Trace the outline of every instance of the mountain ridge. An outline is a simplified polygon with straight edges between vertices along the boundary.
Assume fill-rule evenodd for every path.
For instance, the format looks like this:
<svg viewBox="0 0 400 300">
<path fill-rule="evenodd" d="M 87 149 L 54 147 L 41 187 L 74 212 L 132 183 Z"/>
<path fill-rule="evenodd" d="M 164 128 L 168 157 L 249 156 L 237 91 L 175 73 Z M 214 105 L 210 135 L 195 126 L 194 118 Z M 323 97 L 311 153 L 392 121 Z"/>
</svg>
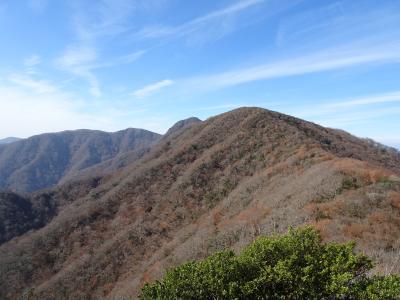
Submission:
<svg viewBox="0 0 400 300">
<path fill-rule="evenodd" d="M 142 129 L 130 128 L 112 133 L 95 130 L 89 130 L 85 129 L 38 135 L 0 147 L 0 188 L 21 192 L 30 192 L 50 187 L 62 182 L 69 180 L 87 168 L 126 152 L 134 150 L 140 151 L 159 139 L 161 135 Z"/>
<path fill-rule="evenodd" d="M 0 296 L 12 298 L 27 292 L 35 299 L 63 299 L 68 297 L 96 299 L 136 299 L 140 288 L 144 283 L 160 278 L 166 268 L 190 260 L 203 258 L 209 254 L 227 247 L 238 250 L 261 234 L 267 235 L 285 231 L 290 226 L 309 224 L 318 228 L 326 241 L 356 240 L 358 250 L 373 253 L 378 263 L 376 271 L 400 272 L 391 263 L 399 250 L 400 230 L 400 156 L 395 152 L 384 149 L 340 131 L 331 129 L 275 112 L 256 108 L 241 108 L 206 120 L 183 129 L 153 145 L 141 158 L 102 179 L 99 184 L 86 190 L 66 203 L 52 221 L 40 229 L 15 238 L 0 246 Z"/>
<path fill-rule="evenodd" d="M 13 137 L 7 137 L 3 139 L 0 139 L 0 145 L 8 144 L 11 143 L 21 140 L 21 138 Z"/>
</svg>

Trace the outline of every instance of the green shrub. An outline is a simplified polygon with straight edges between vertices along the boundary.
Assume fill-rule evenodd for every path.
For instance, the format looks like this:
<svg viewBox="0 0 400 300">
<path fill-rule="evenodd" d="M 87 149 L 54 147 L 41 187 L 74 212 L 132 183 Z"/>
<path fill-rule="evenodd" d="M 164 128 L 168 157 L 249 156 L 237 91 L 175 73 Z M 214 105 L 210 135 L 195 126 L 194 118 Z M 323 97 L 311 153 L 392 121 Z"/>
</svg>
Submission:
<svg viewBox="0 0 400 300">
<path fill-rule="evenodd" d="M 358 179 L 354 177 L 345 177 L 342 182 L 342 190 L 355 189 L 356 189 L 362 186 L 361 185 Z"/>
<path fill-rule="evenodd" d="M 381 177 L 378 182 L 383 188 L 388 189 L 392 188 L 394 186 L 395 182 L 391 180 L 389 179 L 391 178 L 385 177 Z"/>
<path fill-rule="evenodd" d="M 363 254 L 355 254 L 354 249 L 354 243 L 340 244 L 335 243 L 323 244 L 319 234 L 311 227 L 292 229 L 285 235 L 259 238 L 237 255 L 228 250 L 217 253 L 201 261 L 195 262 L 189 262 L 169 270 L 161 281 L 145 285 L 140 296 L 142 300 L 153 299 L 324 299 L 400 299 L 400 276 L 379 276 L 369 277 L 365 274 L 373 267 L 371 260 Z"/>
</svg>

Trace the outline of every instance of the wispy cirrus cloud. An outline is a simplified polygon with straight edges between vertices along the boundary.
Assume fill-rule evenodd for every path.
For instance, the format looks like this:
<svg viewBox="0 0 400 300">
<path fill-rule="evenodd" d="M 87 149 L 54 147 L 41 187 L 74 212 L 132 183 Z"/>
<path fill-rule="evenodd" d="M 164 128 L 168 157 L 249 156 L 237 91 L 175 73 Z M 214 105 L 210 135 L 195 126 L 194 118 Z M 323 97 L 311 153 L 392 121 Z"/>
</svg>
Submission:
<svg viewBox="0 0 400 300">
<path fill-rule="evenodd" d="M 362 43 L 322 50 L 314 53 L 296 57 L 284 59 L 269 63 L 262 63 L 258 65 L 240 69 L 190 78 L 181 80 L 182 86 L 190 90 L 208 90 L 219 89 L 243 84 L 256 81 L 302 75 L 321 72 L 337 70 L 361 65 L 374 64 L 400 63 L 400 43 L 393 43 L 387 42 L 377 46 L 372 43 Z"/>
<path fill-rule="evenodd" d="M 162 89 L 172 85 L 174 84 L 174 81 L 167 79 L 160 81 L 143 87 L 133 92 L 132 95 L 136 97 L 137 98 L 144 98 L 150 96 L 150 95 L 155 93 Z"/>
<path fill-rule="evenodd" d="M 33 54 L 32 54 L 23 61 L 23 65 L 25 66 L 25 75 L 27 76 L 36 75 L 37 73 L 37 66 L 41 64 L 41 58 L 39 55 Z"/>
<path fill-rule="evenodd" d="M 325 107 L 335 109 L 338 108 L 345 108 L 375 104 L 391 103 L 396 102 L 400 102 L 400 91 L 394 91 L 396 92 L 384 93 L 385 94 L 372 95 L 365 97 L 357 99 L 352 99 L 352 100 L 336 102 L 325 105 L 327 106 Z"/>
<path fill-rule="evenodd" d="M 227 27 L 226 20 L 248 9 L 265 2 L 265 0 L 242 0 L 224 8 L 209 13 L 182 24 L 177 26 L 162 26 L 158 25 L 145 27 L 133 35 L 137 38 L 174 38 L 174 39 L 188 36 L 196 32 L 204 31 L 206 26 L 214 25 L 212 29 L 212 34 L 223 35 L 233 29 Z M 215 26 L 217 22 L 221 26 Z"/>
<path fill-rule="evenodd" d="M 364 37 L 366 38 L 375 35 L 387 36 L 393 40 L 399 39 L 398 22 L 400 15 L 399 4 L 395 2 L 387 3 L 384 6 L 377 3 L 372 4 L 372 8 L 368 5 L 362 5 L 362 1 L 327 1 L 325 5 L 305 10 L 301 10 L 287 18 L 281 20 L 276 35 L 276 42 L 278 46 L 286 46 L 295 43 L 301 43 L 301 47 L 314 47 L 320 45 L 324 45 L 357 39 Z"/>
<path fill-rule="evenodd" d="M 323 112 L 319 114 L 313 113 L 311 117 L 308 113 L 302 113 L 290 112 L 294 115 L 301 118 L 305 118 L 314 122 L 316 122 L 324 126 L 336 128 L 344 128 L 347 126 L 363 124 L 372 124 L 372 120 L 377 119 L 386 118 L 392 116 L 400 116 L 400 107 L 376 107 L 372 109 L 360 110 L 347 110 L 337 111 L 329 113 Z M 315 106 L 308 108 L 311 110 L 318 110 L 319 106 Z"/>
<path fill-rule="evenodd" d="M 100 55 L 102 46 L 99 46 L 104 39 L 119 36 L 130 29 L 130 25 L 127 25 L 127 19 L 136 11 L 141 7 L 136 1 L 124 0 L 100 0 L 94 7 L 91 3 L 87 3 L 80 1 L 71 1 L 72 13 L 72 25 L 76 35 L 76 41 L 68 45 L 64 51 L 55 61 L 56 65 L 61 69 L 67 71 L 76 76 L 84 79 L 89 85 L 89 91 L 92 96 L 98 97 L 102 96 L 102 90 L 96 74 L 96 69 L 111 67 L 123 64 L 129 64 L 141 58 L 148 51 L 141 49 L 113 58 L 109 58 L 100 62 Z M 156 1 L 153 0 L 148 3 Z"/>
<path fill-rule="evenodd" d="M 134 12 L 137 10 L 138 6 L 137 1 L 123 0 L 100 0 L 94 6 L 92 3 L 80 1 L 72 1 L 71 6 L 72 6 L 73 14 L 72 20 L 74 29 L 79 40 L 87 42 L 92 42 L 97 39 L 109 36 L 114 36 L 122 33 L 130 29 L 130 27 L 126 22 L 127 18 Z"/>
<path fill-rule="evenodd" d="M 115 62 L 112 62 L 112 65 L 121 64 L 130 64 L 141 58 L 142 56 L 146 54 L 147 50 L 137 50 L 139 51 L 135 51 L 129 54 L 124 55 L 118 58 L 117 58 Z"/>
<path fill-rule="evenodd" d="M 24 60 L 24 65 L 27 67 L 33 67 L 41 63 L 41 59 L 39 55 L 34 54 L 28 57 Z"/>
<path fill-rule="evenodd" d="M 320 104 L 304 105 L 300 108 L 296 107 L 288 113 L 296 114 L 298 117 L 307 118 L 317 117 L 327 119 L 333 118 L 337 120 L 338 116 L 349 116 L 344 118 L 349 120 L 345 122 L 365 120 L 372 117 L 370 115 L 377 117 L 384 115 L 397 114 L 400 112 L 400 108 L 396 105 L 400 100 L 400 91 L 393 91 L 395 92 L 382 93 L 347 99 L 333 99 Z M 383 104 L 387 107 L 382 107 Z"/>
<path fill-rule="evenodd" d="M 69 46 L 66 50 L 63 55 L 56 60 L 56 64 L 58 67 L 84 79 L 88 82 L 90 86 L 89 91 L 93 96 L 98 97 L 102 95 L 97 78 L 96 77 L 93 72 L 93 65 L 97 59 L 98 56 L 96 51 L 93 47 L 80 45 L 74 46 Z"/>
<path fill-rule="evenodd" d="M 81 45 L 70 45 L 61 56 L 56 59 L 55 63 L 59 68 L 79 77 L 87 81 L 89 85 L 89 91 L 92 96 L 98 97 L 102 96 L 102 93 L 99 82 L 94 72 L 99 69 L 108 68 L 121 65 L 130 64 L 141 58 L 146 52 L 146 50 L 135 51 L 131 53 L 106 62 L 98 62 L 99 55 L 94 47 Z"/>
<path fill-rule="evenodd" d="M 58 90 L 57 89 L 53 84 L 48 81 L 35 79 L 31 77 L 26 74 L 10 74 L 7 79 L 12 83 L 21 87 L 27 88 L 39 94 L 48 94 L 53 93 Z"/>
</svg>

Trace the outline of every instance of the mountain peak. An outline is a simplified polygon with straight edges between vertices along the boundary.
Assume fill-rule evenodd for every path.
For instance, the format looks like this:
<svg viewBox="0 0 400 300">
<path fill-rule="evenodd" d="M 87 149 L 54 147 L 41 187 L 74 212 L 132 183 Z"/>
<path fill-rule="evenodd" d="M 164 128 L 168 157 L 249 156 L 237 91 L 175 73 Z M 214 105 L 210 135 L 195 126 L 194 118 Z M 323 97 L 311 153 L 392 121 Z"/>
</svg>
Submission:
<svg viewBox="0 0 400 300">
<path fill-rule="evenodd" d="M 169 129 L 165 135 L 166 136 L 168 136 L 182 129 L 183 128 L 193 124 L 200 123 L 203 121 L 196 117 L 189 117 L 191 118 L 184 119 L 177 122 Z"/>
</svg>

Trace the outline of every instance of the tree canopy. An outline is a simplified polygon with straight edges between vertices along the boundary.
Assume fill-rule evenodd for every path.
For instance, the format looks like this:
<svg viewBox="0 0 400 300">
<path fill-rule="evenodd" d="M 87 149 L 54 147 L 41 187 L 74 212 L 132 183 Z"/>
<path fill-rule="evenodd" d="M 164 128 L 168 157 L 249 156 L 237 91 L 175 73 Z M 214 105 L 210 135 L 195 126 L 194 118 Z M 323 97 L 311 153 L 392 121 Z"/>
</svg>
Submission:
<svg viewBox="0 0 400 300">
<path fill-rule="evenodd" d="M 218 252 L 201 261 L 191 261 L 167 271 L 163 279 L 154 283 L 144 285 L 140 297 L 142 300 L 152 299 L 327 299 L 400 299 L 400 276 L 396 275 L 381 276 L 381 275 L 368 276 L 368 272 L 373 268 L 372 260 L 363 254 L 357 254 L 354 250 L 355 244 L 351 242 L 343 244 L 333 243 L 323 243 L 318 232 L 311 227 L 305 227 L 296 229 L 290 229 L 288 233 L 280 236 L 260 237 L 242 251 L 240 255 L 235 255 L 234 251 L 228 250 Z"/>
</svg>

